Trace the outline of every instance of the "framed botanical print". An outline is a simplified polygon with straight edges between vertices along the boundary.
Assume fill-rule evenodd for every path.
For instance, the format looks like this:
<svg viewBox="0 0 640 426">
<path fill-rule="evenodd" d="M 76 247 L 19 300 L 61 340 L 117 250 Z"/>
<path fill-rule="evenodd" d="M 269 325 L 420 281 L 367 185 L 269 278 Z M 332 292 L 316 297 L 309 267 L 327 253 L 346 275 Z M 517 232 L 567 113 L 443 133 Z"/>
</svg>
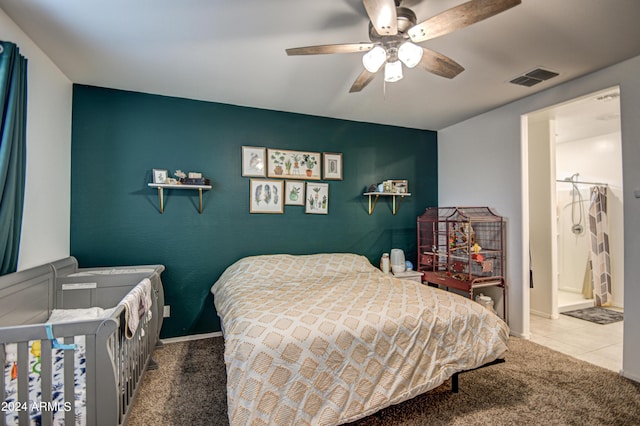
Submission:
<svg viewBox="0 0 640 426">
<path fill-rule="evenodd" d="M 283 197 L 284 181 L 280 180 L 256 179 L 250 179 L 250 213 L 271 213 L 282 214 L 284 211 Z"/>
<path fill-rule="evenodd" d="M 325 183 L 307 182 L 306 185 L 305 213 L 316 214 L 328 214 L 328 208 L 329 184 Z"/>
<path fill-rule="evenodd" d="M 168 171 L 165 169 L 153 169 L 153 183 L 160 184 L 166 183 L 168 176 Z"/>
<path fill-rule="evenodd" d="M 268 161 L 267 176 L 271 178 L 299 179 L 314 180 L 320 180 L 321 176 L 321 167 L 320 160 L 322 155 L 318 152 L 313 152 L 295 151 L 275 149 L 267 149 L 267 159 Z"/>
<path fill-rule="evenodd" d="M 253 177 L 265 177 L 266 168 L 265 153 L 267 148 L 261 147 L 242 146 L 242 176 Z"/>
<path fill-rule="evenodd" d="M 289 180 L 285 180 L 285 190 L 284 194 L 285 198 L 285 205 L 297 205 L 301 206 L 305 205 L 305 186 L 303 181 Z"/>
<path fill-rule="evenodd" d="M 342 153 L 323 153 L 323 179 L 328 180 L 343 180 L 342 168 Z"/>
</svg>

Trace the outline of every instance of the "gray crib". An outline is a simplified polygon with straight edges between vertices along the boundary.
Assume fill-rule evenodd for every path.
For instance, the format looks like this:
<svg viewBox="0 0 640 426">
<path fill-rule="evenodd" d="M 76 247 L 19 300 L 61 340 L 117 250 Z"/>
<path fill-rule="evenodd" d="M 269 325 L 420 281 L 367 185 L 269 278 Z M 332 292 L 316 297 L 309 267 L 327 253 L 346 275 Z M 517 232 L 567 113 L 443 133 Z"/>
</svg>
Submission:
<svg viewBox="0 0 640 426">
<path fill-rule="evenodd" d="M 101 268 L 79 268 L 75 258 L 69 257 L 57 261 L 0 277 L 0 363 L 3 367 L 3 378 L 0 382 L 0 393 L 3 397 L 0 413 L 0 426 L 10 424 L 17 419 L 20 425 L 31 424 L 34 414 L 41 425 L 59 424 L 61 415 L 66 426 L 78 424 L 116 426 L 125 424 L 145 369 L 156 367 L 152 355 L 154 348 L 161 345 L 159 338 L 163 317 L 164 293 L 160 274 L 164 271 L 164 265 L 150 265 Z M 152 283 L 150 315 L 144 315 L 132 338 L 126 338 L 124 307 L 117 304 L 146 277 Z M 115 308 L 107 317 L 46 325 L 53 309 L 93 308 Z M 38 357 L 40 392 L 35 414 L 29 388 L 33 379 L 33 344 L 37 340 L 41 349 Z M 55 349 L 62 345 L 69 345 L 83 340 L 84 355 L 82 360 L 77 360 L 73 350 Z M 83 406 L 78 408 L 77 383 L 78 363 L 83 375 Z M 9 346 L 16 349 L 16 359 L 9 379 L 6 372 Z M 8 383 L 16 389 L 17 398 L 7 401 Z M 64 395 L 65 404 L 61 405 L 54 402 L 59 395 Z M 54 383 L 61 374 L 64 379 Z"/>
</svg>

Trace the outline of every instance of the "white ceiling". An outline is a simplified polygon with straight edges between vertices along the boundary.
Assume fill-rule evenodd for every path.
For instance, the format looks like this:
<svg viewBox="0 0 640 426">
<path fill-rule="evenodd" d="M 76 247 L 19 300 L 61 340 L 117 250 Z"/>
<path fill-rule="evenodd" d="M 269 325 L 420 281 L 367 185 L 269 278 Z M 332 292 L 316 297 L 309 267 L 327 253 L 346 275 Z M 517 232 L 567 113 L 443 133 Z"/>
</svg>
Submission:
<svg viewBox="0 0 640 426">
<path fill-rule="evenodd" d="M 312 45 L 368 41 L 368 19 L 360 0 L 254 0 L 232 1 L 208 0 L 0 0 L 0 8 L 16 22 L 74 83 L 84 84 L 276 110 L 423 129 L 437 130 L 496 107 L 640 54 L 640 0 L 523 0 L 522 4 L 477 24 L 421 44 L 449 56 L 467 69 L 452 80 L 433 75 L 417 68 L 405 71 L 404 80 L 384 85 L 380 75 L 360 93 L 348 94 L 349 88 L 362 69 L 361 53 L 288 57 L 285 48 Z M 412 8 L 420 21 L 459 4 L 464 0 L 405 0 L 404 5 Z M 508 80 L 540 66 L 559 72 L 558 77 L 530 88 L 509 84 Z"/>
</svg>

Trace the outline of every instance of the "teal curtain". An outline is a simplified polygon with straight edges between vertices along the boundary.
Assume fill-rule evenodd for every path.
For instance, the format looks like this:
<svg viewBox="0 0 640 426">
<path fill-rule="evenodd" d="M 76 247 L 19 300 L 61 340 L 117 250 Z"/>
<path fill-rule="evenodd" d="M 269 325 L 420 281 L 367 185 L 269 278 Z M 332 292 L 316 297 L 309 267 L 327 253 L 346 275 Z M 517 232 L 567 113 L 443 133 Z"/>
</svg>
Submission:
<svg viewBox="0 0 640 426">
<path fill-rule="evenodd" d="M 0 41 L 0 198 L 0 275 L 16 271 L 17 267 L 24 197 L 26 158 L 26 145 L 25 140 L 26 128 L 27 60 L 21 55 L 17 46 L 12 43 Z"/>
</svg>

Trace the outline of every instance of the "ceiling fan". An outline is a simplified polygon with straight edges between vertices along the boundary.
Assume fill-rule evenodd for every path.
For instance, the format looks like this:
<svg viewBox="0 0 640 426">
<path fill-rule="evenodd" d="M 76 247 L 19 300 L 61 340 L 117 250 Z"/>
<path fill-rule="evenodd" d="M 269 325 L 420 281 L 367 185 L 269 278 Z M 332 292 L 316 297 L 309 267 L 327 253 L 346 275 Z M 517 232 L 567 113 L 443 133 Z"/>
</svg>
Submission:
<svg viewBox="0 0 640 426">
<path fill-rule="evenodd" d="M 367 52 L 362 58 L 364 69 L 350 88 L 350 93 L 359 92 L 374 79 L 377 72 L 384 66 L 385 82 L 395 82 L 402 78 L 402 63 L 409 68 L 418 66 L 434 74 L 451 79 L 463 71 L 463 67 L 449 57 L 416 44 L 453 32 L 500 13 L 520 4 L 522 0 L 471 0 L 447 10 L 418 24 L 415 13 L 410 9 L 401 5 L 402 0 L 362 0 L 370 21 L 369 26 L 369 42 L 321 45 L 285 49 L 288 55 L 306 55 Z"/>
</svg>

